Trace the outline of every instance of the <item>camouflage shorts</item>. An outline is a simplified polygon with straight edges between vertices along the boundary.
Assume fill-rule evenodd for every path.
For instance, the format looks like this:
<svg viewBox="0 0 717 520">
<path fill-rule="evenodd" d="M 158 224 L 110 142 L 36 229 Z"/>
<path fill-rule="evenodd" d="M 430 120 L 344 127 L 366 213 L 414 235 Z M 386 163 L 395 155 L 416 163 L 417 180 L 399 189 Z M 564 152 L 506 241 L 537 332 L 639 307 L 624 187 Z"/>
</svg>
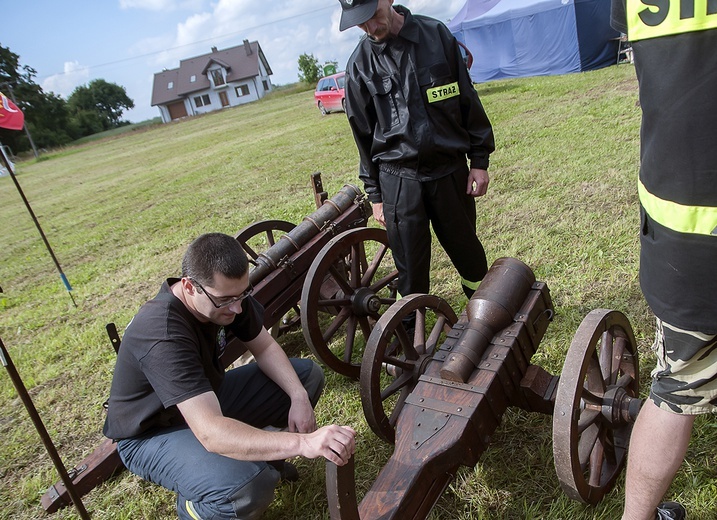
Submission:
<svg viewBox="0 0 717 520">
<path fill-rule="evenodd" d="M 717 335 L 709 335 L 697 332 L 683 330 L 657 319 L 656 338 L 652 348 L 657 357 L 657 365 L 651 374 L 653 379 L 649 397 L 662 409 L 676 413 L 692 415 L 717 412 Z"/>
</svg>

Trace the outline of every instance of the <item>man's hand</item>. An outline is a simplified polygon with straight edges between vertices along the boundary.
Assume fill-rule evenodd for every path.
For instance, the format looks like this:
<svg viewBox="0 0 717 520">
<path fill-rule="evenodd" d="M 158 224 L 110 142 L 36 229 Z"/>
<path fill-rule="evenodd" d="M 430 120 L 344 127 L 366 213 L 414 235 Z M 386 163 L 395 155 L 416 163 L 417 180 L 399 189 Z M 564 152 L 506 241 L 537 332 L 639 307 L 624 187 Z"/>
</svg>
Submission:
<svg viewBox="0 0 717 520">
<path fill-rule="evenodd" d="M 303 447 L 301 455 L 312 459 L 321 456 L 339 466 L 346 464 L 355 451 L 355 437 L 356 433 L 351 427 L 347 426 L 330 425 L 320 428 L 313 433 L 301 436 L 301 440 Z"/>
<path fill-rule="evenodd" d="M 314 410 L 307 396 L 305 398 L 292 400 L 288 416 L 288 431 L 299 433 L 311 433 L 315 431 L 317 427 Z"/>
<path fill-rule="evenodd" d="M 384 227 L 386 226 L 386 224 L 383 209 L 383 203 L 372 203 L 372 208 L 373 216 L 378 223 Z"/>
<path fill-rule="evenodd" d="M 472 168 L 469 172 L 467 187 L 467 194 L 473 197 L 479 197 L 486 194 L 489 182 L 488 172 L 485 170 Z"/>
<path fill-rule="evenodd" d="M 248 349 L 255 356 L 257 364 L 264 374 L 284 390 L 291 400 L 291 404 L 288 416 L 288 431 L 296 433 L 309 433 L 316 430 L 316 421 L 313 409 L 305 389 L 298 378 L 286 354 L 266 329 L 262 328 L 258 336 L 252 340 L 244 342 Z"/>
</svg>

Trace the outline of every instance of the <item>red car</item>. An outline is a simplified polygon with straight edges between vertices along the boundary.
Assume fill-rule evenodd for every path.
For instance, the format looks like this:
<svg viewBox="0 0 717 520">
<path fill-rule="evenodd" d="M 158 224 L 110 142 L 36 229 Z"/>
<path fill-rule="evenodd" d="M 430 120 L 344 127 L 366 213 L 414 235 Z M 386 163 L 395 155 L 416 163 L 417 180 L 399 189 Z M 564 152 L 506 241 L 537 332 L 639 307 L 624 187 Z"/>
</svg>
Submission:
<svg viewBox="0 0 717 520">
<path fill-rule="evenodd" d="M 339 73 L 321 78 L 317 85 L 314 96 L 318 107 L 322 114 L 325 115 L 334 110 L 343 110 L 345 113 L 345 97 L 344 93 L 345 77 L 345 72 L 339 72 Z"/>
</svg>

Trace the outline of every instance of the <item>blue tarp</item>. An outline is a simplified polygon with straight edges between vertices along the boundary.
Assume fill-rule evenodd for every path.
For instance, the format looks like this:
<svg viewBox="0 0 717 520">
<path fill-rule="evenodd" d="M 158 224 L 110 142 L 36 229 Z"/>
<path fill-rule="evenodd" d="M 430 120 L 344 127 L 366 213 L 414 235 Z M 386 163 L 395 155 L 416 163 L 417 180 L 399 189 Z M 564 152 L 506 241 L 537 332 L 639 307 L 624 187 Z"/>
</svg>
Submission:
<svg viewBox="0 0 717 520">
<path fill-rule="evenodd" d="M 600 68 L 616 63 L 618 33 L 610 27 L 610 0 L 468 0 L 448 25 L 453 34 L 468 47 L 474 59 L 470 75 L 476 83 L 501 78 L 562 74 Z"/>
</svg>

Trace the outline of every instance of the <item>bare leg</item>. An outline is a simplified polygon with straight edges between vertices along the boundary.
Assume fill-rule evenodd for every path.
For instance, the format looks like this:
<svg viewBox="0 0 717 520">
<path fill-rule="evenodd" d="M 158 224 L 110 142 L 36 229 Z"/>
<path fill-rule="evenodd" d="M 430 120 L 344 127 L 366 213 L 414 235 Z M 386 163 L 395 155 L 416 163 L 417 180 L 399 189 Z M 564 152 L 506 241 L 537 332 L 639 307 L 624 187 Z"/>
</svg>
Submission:
<svg viewBox="0 0 717 520">
<path fill-rule="evenodd" d="M 651 399 L 646 399 L 632 431 L 628 456 L 626 483 L 625 507 L 622 520 L 654 520 L 657 506 L 669 487 L 685 456 L 696 416 L 675 414 L 658 408 Z"/>
</svg>

